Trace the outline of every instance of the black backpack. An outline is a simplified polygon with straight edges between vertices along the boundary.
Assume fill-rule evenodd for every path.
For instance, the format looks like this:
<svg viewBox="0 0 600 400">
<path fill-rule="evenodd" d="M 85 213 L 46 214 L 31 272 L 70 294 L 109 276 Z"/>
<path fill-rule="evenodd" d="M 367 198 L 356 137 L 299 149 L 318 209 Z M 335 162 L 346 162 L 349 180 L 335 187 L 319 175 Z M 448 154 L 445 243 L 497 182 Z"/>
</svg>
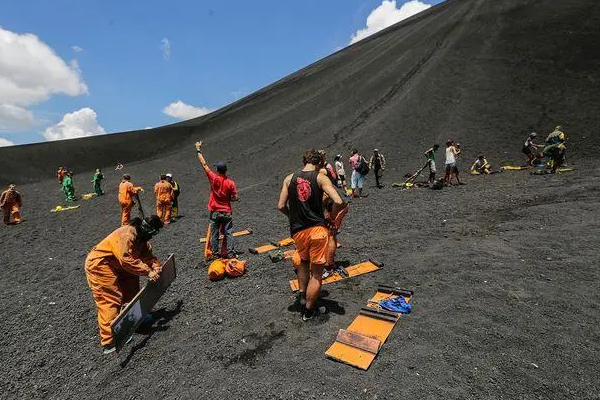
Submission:
<svg viewBox="0 0 600 400">
<path fill-rule="evenodd" d="M 369 166 L 364 157 L 360 156 L 358 161 L 354 169 L 363 176 L 367 175 L 370 170 Z"/>
</svg>

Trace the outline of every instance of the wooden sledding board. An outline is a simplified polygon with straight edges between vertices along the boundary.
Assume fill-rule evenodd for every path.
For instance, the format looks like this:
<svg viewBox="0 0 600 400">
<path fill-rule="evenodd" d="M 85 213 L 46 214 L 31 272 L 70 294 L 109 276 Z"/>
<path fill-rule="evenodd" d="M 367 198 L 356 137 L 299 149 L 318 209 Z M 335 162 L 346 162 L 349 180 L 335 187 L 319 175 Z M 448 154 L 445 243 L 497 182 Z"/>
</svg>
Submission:
<svg viewBox="0 0 600 400">
<path fill-rule="evenodd" d="M 507 165 L 501 167 L 501 170 L 508 171 L 514 171 L 525 170 L 529 168 L 528 166 L 519 166 Z"/>
<path fill-rule="evenodd" d="M 254 248 L 249 248 L 249 252 L 253 254 L 261 254 L 269 251 L 274 250 L 280 247 L 285 247 L 294 244 L 294 240 L 292 238 L 288 237 L 278 241 L 265 245 Z"/>
<path fill-rule="evenodd" d="M 237 231 L 233 232 L 233 236 L 235 237 L 249 235 L 253 233 L 251 229 L 244 229 L 246 230 Z M 204 237 L 200 239 L 200 243 L 205 243 L 207 242 L 207 238 L 205 237 Z M 221 234 L 219 237 L 219 240 L 221 240 L 225 237 Z"/>
<path fill-rule="evenodd" d="M 120 351 L 127 341 L 133 334 L 142 322 L 146 316 L 166 291 L 176 277 L 176 273 L 174 256 L 172 253 L 163 265 L 160 277 L 156 282 L 149 281 L 144 288 L 143 287 L 111 324 L 112 338 L 117 351 Z"/>
<path fill-rule="evenodd" d="M 366 261 L 345 268 L 346 272 L 348 273 L 348 277 L 346 278 L 337 273 L 333 274 L 322 280 L 322 284 L 327 284 L 360 275 L 376 271 L 381 267 L 372 261 Z M 299 284 L 297 279 L 289 281 L 291 289 L 294 291 L 299 291 Z"/>
<path fill-rule="evenodd" d="M 61 209 L 56 208 L 51 210 L 50 212 L 56 213 L 54 212 L 60 212 L 74 210 L 80 208 L 80 206 L 78 205 L 74 206 L 68 206 L 62 207 L 61 205 Z"/>
<path fill-rule="evenodd" d="M 376 318 L 367 315 L 359 314 L 351 324 L 345 330 L 341 329 L 335 341 L 325 354 L 330 358 L 364 370 L 368 369 L 392 331 L 401 315 L 400 313 L 394 313 L 387 311 L 383 311 L 385 319 Z M 382 300 L 392 299 L 399 296 L 396 294 L 386 293 L 379 291 L 368 301 L 367 308 L 377 310 L 378 308 L 377 303 Z M 408 303 L 411 298 L 407 292 L 405 299 Z"/>
</svg>

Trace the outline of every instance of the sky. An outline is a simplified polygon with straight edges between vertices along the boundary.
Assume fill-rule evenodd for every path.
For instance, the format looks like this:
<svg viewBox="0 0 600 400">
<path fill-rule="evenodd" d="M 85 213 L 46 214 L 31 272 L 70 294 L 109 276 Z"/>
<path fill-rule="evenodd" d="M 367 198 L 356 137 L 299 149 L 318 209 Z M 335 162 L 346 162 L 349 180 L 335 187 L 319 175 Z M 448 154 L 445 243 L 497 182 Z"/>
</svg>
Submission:
<svg viewBox="0 0 600 400">
<path fill-rule="evenodd" d="M 16 145 L 156 127 L 204 115 L 237 100 L 326 56 L 401 20 L 441 2 L 441 0 L 312 0 L 292 1 L 258 0 L 177 0 L 170 2 L 150 0 L 0 0 L 0 146 Z"/>
</svg>

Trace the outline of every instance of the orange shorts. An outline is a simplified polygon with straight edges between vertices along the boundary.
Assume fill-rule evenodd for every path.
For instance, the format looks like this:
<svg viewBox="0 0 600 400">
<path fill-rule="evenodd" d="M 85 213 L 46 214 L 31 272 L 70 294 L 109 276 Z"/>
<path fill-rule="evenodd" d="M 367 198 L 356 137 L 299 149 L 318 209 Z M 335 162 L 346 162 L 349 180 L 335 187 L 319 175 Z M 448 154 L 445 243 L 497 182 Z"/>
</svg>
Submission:
<svg viewBox="0 0 600 400">
<path fill-rule="evenodd" d="M 298 253 L 300 260 L 304 261 L 308 261 L 313 265 L 326 265 L 327 260 L 329 237 L 329 230 L 323 226 L 315 226 L 301 230 L 294 234 L 293 237 L 296 249 Z"/>
</svg>

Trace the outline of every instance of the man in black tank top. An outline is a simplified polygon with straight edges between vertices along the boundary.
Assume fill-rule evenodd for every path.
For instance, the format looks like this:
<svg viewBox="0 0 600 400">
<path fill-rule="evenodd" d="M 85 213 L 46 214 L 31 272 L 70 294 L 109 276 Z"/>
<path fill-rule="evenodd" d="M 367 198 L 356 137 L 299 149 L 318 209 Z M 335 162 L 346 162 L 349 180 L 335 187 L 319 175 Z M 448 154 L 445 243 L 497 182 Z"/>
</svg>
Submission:
<svg viewBox="0 0 600 400">
<path fill-rule="evenodd" d="M 332 217 L 333 220 L 343 205 L 343 201 L 327 176 L 319 173 L 323 162 L 322 156 L 312 148 L 304 154 L 304 161 L 305 165 L 303 169 L 287 176 L 284 181 L 279 200 L 278 209 L 289 217 L 291 234 L 301 261 L 298 270 L 299 291 L 301 299 L 305 298 L 306 303 L 303 309 L 303 320 L 311 319 L 317 311 L 316 306 L 316 301 L 320 292 L 323 269 L 327 262 L 327 256 L 329 233 L 326 220 L 323 211 L 323 193 L 327 194 L 333 202 Z"/>
</svg>

